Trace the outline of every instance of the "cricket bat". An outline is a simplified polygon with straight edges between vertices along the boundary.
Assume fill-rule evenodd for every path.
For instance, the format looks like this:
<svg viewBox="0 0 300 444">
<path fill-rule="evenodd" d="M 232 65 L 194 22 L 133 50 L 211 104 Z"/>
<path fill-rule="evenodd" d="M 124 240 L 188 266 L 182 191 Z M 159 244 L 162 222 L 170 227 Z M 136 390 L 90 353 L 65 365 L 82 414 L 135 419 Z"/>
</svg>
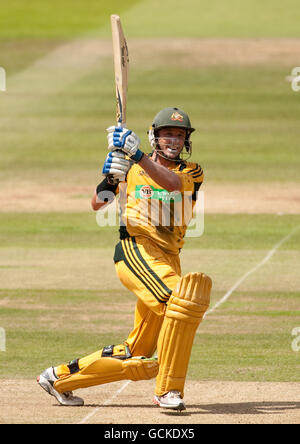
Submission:
<svg viewBox="0 0 300 444">
<path fill-rule="evenodd" d="M 120 17 L 117 15 L 111 15 L 112 39 L 113 45 L 114 67 L 115 76 L 116 98 L 117 102 L 116 113 L 117 126 L 126 127 L 127 100 L 128 82 L 128 73 L 129 59 L 127 43 L 124 34 L 121 23 Z"/>
</svg>

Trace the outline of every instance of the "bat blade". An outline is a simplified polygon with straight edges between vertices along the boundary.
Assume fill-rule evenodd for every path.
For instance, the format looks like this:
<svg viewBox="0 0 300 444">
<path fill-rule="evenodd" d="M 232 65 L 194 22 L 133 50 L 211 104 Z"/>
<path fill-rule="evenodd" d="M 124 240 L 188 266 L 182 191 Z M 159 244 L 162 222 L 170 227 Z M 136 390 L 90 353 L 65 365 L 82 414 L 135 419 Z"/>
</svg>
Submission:
<svg viewBox="0 0 300 444">
<path fill-rule="evenodd" d="M 118 126 L 125 126 L 127 114 L 127 102 L 128 80 L 128 75 L 129 57 L 127 44 L 122 27 L 121 21 L 119 15 L 111 15 L 112 38 L 113 44 L 114 66 L 115 77 L 116 97 L 117 102 L 116 111 L 116 118 Z"/>
</svg>

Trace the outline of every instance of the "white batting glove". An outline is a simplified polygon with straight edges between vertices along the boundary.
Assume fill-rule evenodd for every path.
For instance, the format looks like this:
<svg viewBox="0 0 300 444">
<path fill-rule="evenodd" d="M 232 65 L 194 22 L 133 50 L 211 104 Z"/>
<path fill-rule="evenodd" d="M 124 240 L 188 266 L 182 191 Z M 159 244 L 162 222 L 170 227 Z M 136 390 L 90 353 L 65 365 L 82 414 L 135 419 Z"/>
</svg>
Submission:
<svg viewBox="0 0 300 444">
<path fill-rule="evenodd" d="M 115 184 L 118 181 L 124 181 L 127 173 L 130 168 L 131 164 L 130 160 L 125 159 L 125 153 L 118 151 L 111 151 L 107 156 L 103 165 L 102 174 L 105 176 L 109 176 Z"/>
<path fill-rule="evenodd" d="M 140 139 L 135 133 L 130 130 L 120 127 L 112 126 L 107 128 L 108 136 L 107 134 L 108 142 L 108 149 L 112 151 L 116 150 L 120 150 L 126 153 L 130 158 L 136 162 L 139 162 L 142 158 L 144 154 L 139 148 L 140 143 Z"/>
</svg>

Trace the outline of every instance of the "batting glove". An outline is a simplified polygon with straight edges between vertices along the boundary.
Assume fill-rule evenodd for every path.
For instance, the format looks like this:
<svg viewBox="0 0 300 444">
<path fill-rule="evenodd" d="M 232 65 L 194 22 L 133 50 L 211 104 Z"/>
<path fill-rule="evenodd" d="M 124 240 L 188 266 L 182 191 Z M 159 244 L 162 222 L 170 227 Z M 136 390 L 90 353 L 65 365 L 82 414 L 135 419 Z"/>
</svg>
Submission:
<svg viewBox="0 0 300 444">
<path fill-rule="evenodd" d="M 117 150 L 121 150 L 127 154 L 133 161 L 138 162 L 142 159 L 144 153 L 139 149 L 140 141 L 139 137 L 133 132 L 125 128 L 112 126 L 107 129 L 108 134 L 107 139 L 108 137 L 108 149 L 112 151 Z"/>
<path fill-rule="evenodd" d="M 127 159 L 125 159 L 125 153 L 118 151 L 111 151 L 107 156 L 103 165 L 102 174 L 109 177 L 115 183 L 118 181 L 124 181 L 127 173 L 132 163 Z"/>
</svg>

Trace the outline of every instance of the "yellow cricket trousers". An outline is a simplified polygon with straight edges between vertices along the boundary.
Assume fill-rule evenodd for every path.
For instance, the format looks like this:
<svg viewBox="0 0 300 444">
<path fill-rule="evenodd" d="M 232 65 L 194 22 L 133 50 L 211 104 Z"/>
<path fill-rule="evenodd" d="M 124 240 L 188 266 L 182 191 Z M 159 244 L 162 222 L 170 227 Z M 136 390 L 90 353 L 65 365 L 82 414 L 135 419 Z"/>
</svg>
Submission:
<svg viewBox="0 0 300 444">
<path fill-rule="evenodd" d="M 181 276 L 181 271 L 179 255 L 175 254 L 166 253 L 152 241 L 146 237 L 139 236 L 127 238 L 121 241 L 116 247 L 114 259 L 118 276 L 123 285 L 136 295 L 138 299 L 136 305 L 135 312 L 134 327 L 125 342 L 128 345 L 133 356 L 142 356 L 151 357 L 156 349 L 158 337 L 163 320 L 166 307 L 168 301 Z"/>
<path fill-rule="evenodd" d="M 151 358 L 157 347 L 158 338 L 164 318 L 167 303 L 181 276 L 179 256 L 166 253 L 159 248 L 150 240 L 144 237 L 130 237 L 121 241 L 116 247 L 114 259 L 117 273 L 122 283 L 137 296 L 137 300 L 134 321 L 134 327 L 124 344 L 106 347 L 81 359 L 76 359 L 68 364 L 62 364 L 54 368 L 59 379 L 54 384 L 55 389 L 62 393 L 63 392 L 124 379 L 140 380 L 154 378 L 158 372 L 158 364 L 151 360 L 128 359 L 126 347 L 128 345 L 132 357 L 142 356 Z M 116 357 L 120 359 L 112 359 Z"/>
</svg>

